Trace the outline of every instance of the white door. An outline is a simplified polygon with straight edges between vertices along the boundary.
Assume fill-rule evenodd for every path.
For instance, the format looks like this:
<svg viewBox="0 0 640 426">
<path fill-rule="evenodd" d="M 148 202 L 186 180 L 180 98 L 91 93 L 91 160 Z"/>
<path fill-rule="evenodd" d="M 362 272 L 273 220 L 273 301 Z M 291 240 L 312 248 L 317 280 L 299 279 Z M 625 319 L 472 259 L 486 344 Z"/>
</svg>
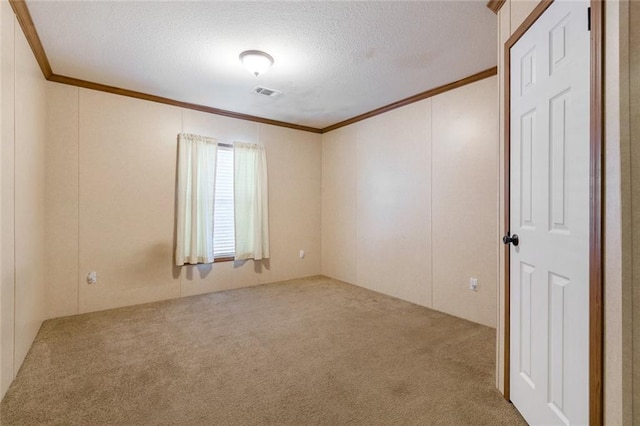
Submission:
<svg viewBox="0 0 640 426">
<path fill-rule="evenodd" d="M 589 392 L 589 168 L 590 151 L 589 130 L 590 45 L 588 27 L 588 1 L 568 1 L 556 0 L 511 49 L 510 161 L 510 232 L 519 236 L 519 244 L 510 247 L 510 386 L 511 400 L 529 423 L 535 425 L 588 424 Z"/>
</svg>

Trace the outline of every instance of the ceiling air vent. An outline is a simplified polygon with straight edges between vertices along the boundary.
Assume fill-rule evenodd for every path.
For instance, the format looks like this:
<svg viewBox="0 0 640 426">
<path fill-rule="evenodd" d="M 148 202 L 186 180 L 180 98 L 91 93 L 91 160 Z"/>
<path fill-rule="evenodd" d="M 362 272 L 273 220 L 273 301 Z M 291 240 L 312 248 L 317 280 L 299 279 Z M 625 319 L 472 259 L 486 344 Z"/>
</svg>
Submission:
<svg viewBox="0 0 640 426">
<path fill-rule="evenodd" d="M 276 97 L 282 94 L 282 92 L 276 90 L 258 86 L 258 87 L 254 88 L 252 92 L 252 93 L 266 96 L 271 97 Z"/>
</svg>

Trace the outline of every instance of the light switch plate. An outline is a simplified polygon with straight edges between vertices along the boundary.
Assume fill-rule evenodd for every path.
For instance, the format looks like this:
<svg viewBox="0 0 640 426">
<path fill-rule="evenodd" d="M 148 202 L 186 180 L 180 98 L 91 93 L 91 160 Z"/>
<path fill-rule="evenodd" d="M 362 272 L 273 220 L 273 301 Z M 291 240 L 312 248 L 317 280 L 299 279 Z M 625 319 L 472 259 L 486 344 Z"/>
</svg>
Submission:
<svg viewBox="0 0 640 426">
<path fill-rule="evenodd" d="M 470 278 L 469 281 L 469 289 L 473 291 L 478 291 L 478 282 L 477 278 Z"/>
</svg>

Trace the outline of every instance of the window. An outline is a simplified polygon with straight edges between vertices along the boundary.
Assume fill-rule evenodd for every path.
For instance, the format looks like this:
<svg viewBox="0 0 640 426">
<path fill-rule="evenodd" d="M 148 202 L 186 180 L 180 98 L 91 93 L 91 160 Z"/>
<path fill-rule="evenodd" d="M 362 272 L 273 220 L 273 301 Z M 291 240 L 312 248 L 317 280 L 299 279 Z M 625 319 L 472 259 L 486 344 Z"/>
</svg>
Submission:
<svg viewBox="0 0 640 426">
<path fill-rule="evenodd" d="M 234 142 L 233 146 L 219 142 L 213 138 L 191 134 L 181 133 L 178 137 L 177 199 L 176 214 L 176 242 L 175 261 L 177 266 L 188 264 L 213 263 L 215 259 L 258 260 L 269 258 L 268 207 L 268 189 L 266 155 L 264 147 L 253 144 Z"/>
<path fill-rule="evenodd" d="M 213 248 L 214 254 L 214 258 L 220 258 L 233 257 L 235 252 L 234 199 L 234 152 L 231 146 L 219 144 L 217 152 L 215 187 Z"/>
</svg>

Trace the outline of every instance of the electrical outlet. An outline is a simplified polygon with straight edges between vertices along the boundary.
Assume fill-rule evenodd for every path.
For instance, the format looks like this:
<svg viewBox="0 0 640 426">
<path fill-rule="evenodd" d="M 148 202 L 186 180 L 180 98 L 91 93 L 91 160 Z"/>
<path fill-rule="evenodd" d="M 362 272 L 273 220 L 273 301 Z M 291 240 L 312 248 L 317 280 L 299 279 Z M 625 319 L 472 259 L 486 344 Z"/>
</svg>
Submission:
<svg viewBox="0 0 640 426">
<path fill-rule="evenodd" d="M 469 281 L 469 289 L 473 291 L 478 291 L 478 282 L 477 278 L 470 278 Z"/>
<path fill-rule="evenodd" d="M 304 250 L 300 250 L 299 253 L 299 257 L 300 259 L 304 259 L 305 255 L 305 251 Z"/>
<path fill-rule="evenodd" d="M 87 283 L 90 284 L 95 284 L 97 281 L 97 274 L 94 270 L 87 275 Z"/>
</svg>

